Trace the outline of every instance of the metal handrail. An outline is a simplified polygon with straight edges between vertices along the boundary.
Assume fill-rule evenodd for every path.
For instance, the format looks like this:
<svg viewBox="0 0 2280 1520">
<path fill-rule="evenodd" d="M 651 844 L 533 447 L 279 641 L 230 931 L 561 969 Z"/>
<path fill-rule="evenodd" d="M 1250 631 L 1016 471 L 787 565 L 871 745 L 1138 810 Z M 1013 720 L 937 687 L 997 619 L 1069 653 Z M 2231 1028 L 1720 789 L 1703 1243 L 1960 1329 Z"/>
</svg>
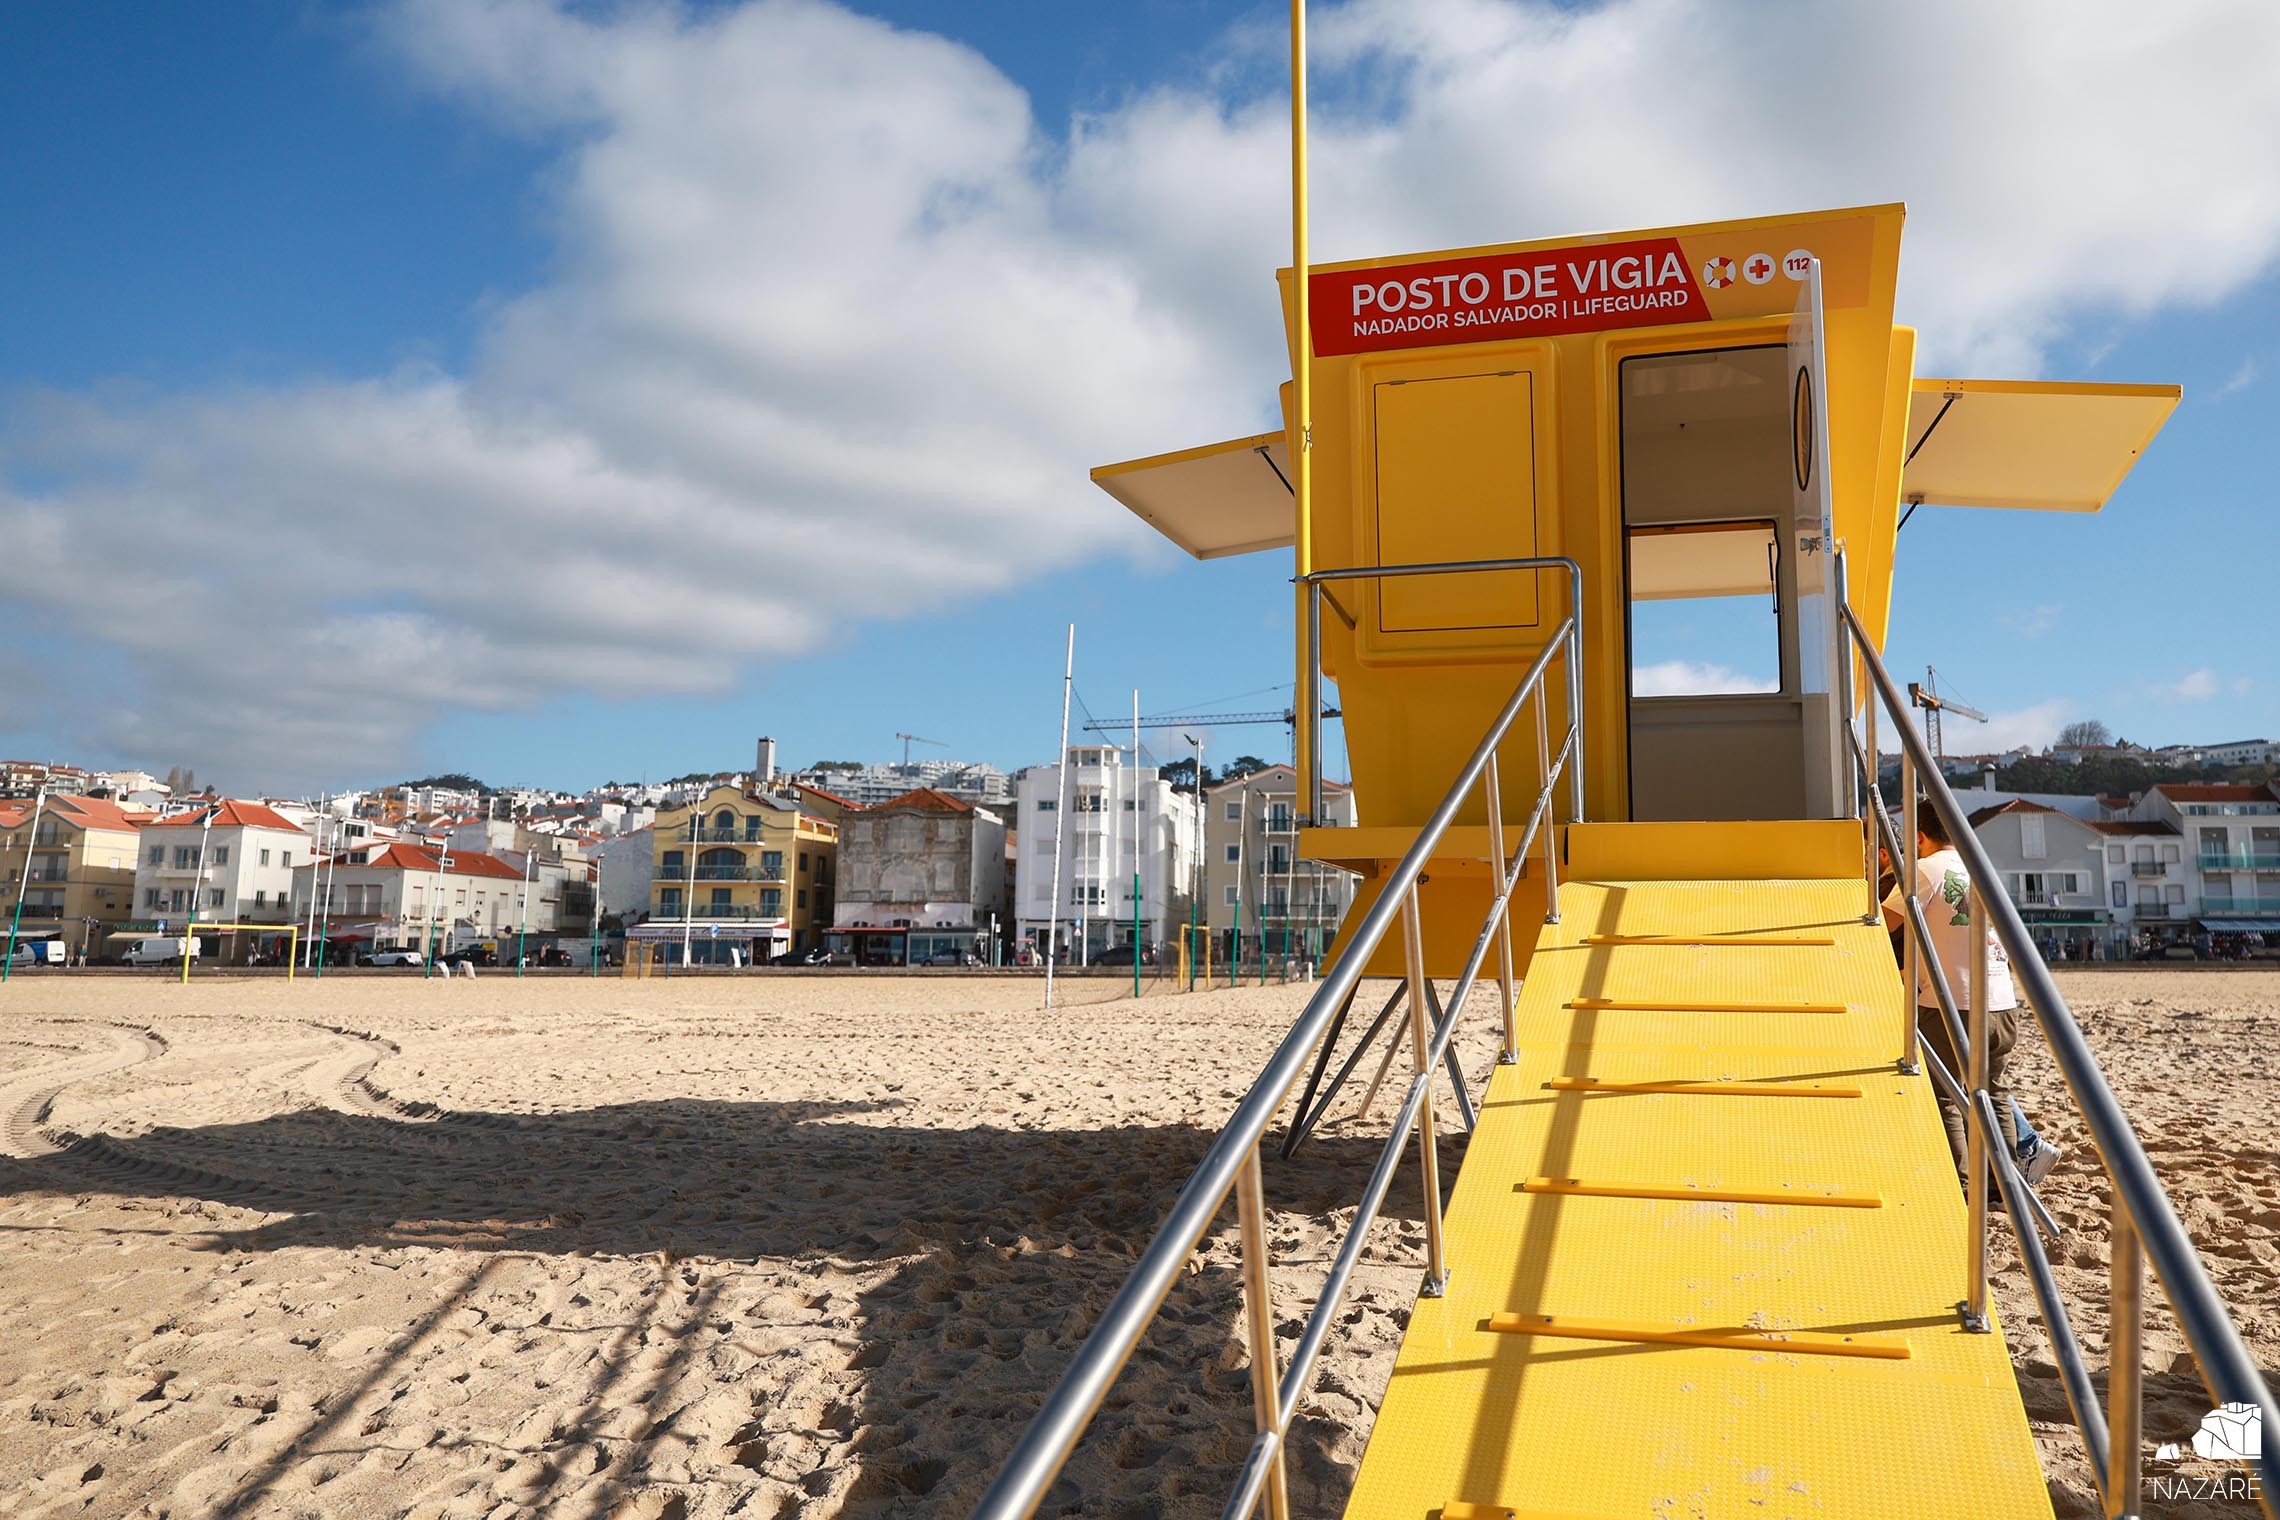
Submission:
<svg viewBox="0 0 2280 1520">
<path fill-rule="evenodd" d="M 1321 607 L 1329 582 L 1434 575 L 1560 569 L 1568 573 L 1570 618 L 1578 623 L 1577 637 L 1580 641 L 1583 575 L 1580 563 L 1565 555 L 1520 558 L 1359 566 L 1320 570 L 1296 578 L 1307 590 L 1307 653 L 1299 701 L 1308 726 L 1307 774 L 1298 778 L 1308 809 L 1300 821 L 1320 823 L 1325 813 L 1321 761 Z M 1580 819 L 1584 813 L 1581 728 L 1577 726 L 1576 764 L 1571 775 L 1570 817 Z M 1570 718 L 1581 711 L 1581 660 L 1570 659 L 1566 673 Z M 1332 599 L 1334 609 L 1351 630 L 1357 621 Z"/>
<path fill-rule="evenodd" d="M 1281 1449 L 1371 1222 L 1381 1206 L 1412 1128 L 1418 1133 L 1428 1229 L 1426 1294 L 1437 1293 L 1445 1280 L 1431 1087 L 1434 1069 L 1446 1054 L 1462 1006 L 1493 942 L 1503 945 L 1504 1055 L 1513 1048 L 1508 906 L 1531 844 L 1541 833 L 1550 913 L 1556 918 L 1555 856 L 1551 804 L 1561 770 L 1578 776 L 1582 743 L 1579 706 L 1572 700 L 1580 656 L 1580 603 L 1548 639 L 1390 875 L 1331 969 L 1174 1201 L 1167 1218 L 974 1511 L 977 1520 L 1025 1520 L 1041 1502 L 1231 1190 L 1237 1192 L 1257 1433 L 1226 1515 L 1246 1515 L 1264 1493 L 1273 1520 L 1288 1516 Z M 1407 1094 L 1285 1375 L 1278 1380 L 1259 1151 L 1267 1129 L 1302 1077 L 1308 1059 L 1398 916 L 1405 920 L 1413 1068 Z M 1427 864 L 1475 786 L 1486 782 L 1490 845 L 1499 867 L 1500 889 L 1447 1010 L 1428 1032 L 1416 887 Z M 1528 829 L 1506 860 L 1496 750 L 1533 695 L 1543 783 Z M 1565 658 L 1571 695 L 1566 735 L 1552 749 L 1543 697 L 1544 679 L 1555 655 Z M 1395 574 L 1470 567 L 1393 567 Z"/>
<path fill-rule="evenodd" d="M 1968 1094 L 1972 1236 L 1967 1243 L 1967 1320 L 1986 1326 L 1987 1183 L 1992 1179 L 2007 1201 L 2009 1225 L 2021 1249 L 2108 1514 L 2137 1514 L 2141 1476 L 2142 1270 L 2150 1264 L 2214 1402 L 2258 1406 L 2267 1434 L 2259 1465 L 2263 1511 L 2280 1520 L 2280 1454 L 2269 1433 L 2280 1430 L 2280 1411 L 2180 1223 L 2139 1140 L 2016 909 L 2002 893 L 1980 888 L 2001 879 L 1918 732 L 1907 722 L 1907 704 L 1850 601 L 1840 596 L 1846 673 L 1856 657 L 1877 699 L 1862 706 L 1873 750 L 1876 703 L 1890 715 L 1903 749 L 1902 809 L 1909 836 L 1890 857 L 1902 886 L 1910 961 L 1922 960 L 1967 1070 L 1943 1084 Z M 1969 1032 L 1962 1031 L 1930 942 L 1911 874 L 1919 777 L 1922 793 L 1965 864 L 1973 943 L 1992 932 L 2041 1031 L 2112 1187 L 2107 1409 L 2096 1409 L 2085 1356 L 2071 1329 L 2039 1239 L 2019 1221 L 2028 1190 L 2010 1162 L 1986 1082 L 1986 956 L 1974 957 Z M 1891 837 L 1870 769 L 1861 807 Z M 1913 1055 L 1914 988 L 1910 977 L 1907 1048 Z"/>
</svg>

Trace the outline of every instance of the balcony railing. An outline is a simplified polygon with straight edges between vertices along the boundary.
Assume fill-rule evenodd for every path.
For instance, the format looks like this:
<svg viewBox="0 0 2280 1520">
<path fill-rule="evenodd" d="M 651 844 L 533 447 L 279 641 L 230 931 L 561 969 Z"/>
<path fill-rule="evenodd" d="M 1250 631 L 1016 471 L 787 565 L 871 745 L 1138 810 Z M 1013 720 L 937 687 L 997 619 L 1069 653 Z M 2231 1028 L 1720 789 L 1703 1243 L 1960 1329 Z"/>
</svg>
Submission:
<svg viewBox="0 0 2280 1520">
<path fill-rule="evenodd" d="M 2243 853 L 2223 854 L 2209 852 L 2198 856 L 2197 864 L 2203 872 L 2237 872 L 2255 871 L 2280 872 L 2280 854 Z"/>
<path fill-rule="evenodd" d="M 693 879 L 697 881 L 731 881 L 781 882 L 786 879 L 781 868 L 771 871 L 761 866 L 738 864 L 700 864 L 693 867 Z M 685 867 L 683 879 L 688 878 Z"/>
<path fill-rule="evenodd" d="M 2242 917 L 2280 918 L 2280 897 L 2236 897 L 2228 899 L 2212 898 L 2204 900 L 2200 916 L 2211 918 Z"/>
<path fill-rule="evenodd" d="M 783 919 L 782 909 L 767 910 L 751 905 L 697 903 L 686 913 L 678 902 L 661 903 L 652 914 L 651 921 L 692 922 L 768 921 Z"/>
<path fill-rule="evenodd" d="M 2148 861 L 2136 861 L 2131 863 L 2130 871 L 2133 878 L 2158 878 L 2165 874 L 2167 867 L 2164 863 Z"/>
<path fill-rule="evenodd" d="M 2135 916 L 2141 920 L 2156 920 L 2181 917 L 2184 911 L 2183 904 L 2155 903 L 2141 903 L 2134 905 Z"/>
<path fill-rule="evenodd" d="M 2019 906 L 2043 908 L 2076 907 L 2089 908 L 2101 905 L 2093 894 L 2079 892 L 2063 892 L 2047 890 L 2022 890 L 2011 893 L 2012 901 Z"/>
<path fill-rule="evenodd" d="M 744 834 L 734 828 L 705 827 L 692 830 L 686 826 L 669 831 L 667 838 L 675 840 L 687 840 L 692 838 L 698 842 L 730 844 L 760 845 L 764 842 L 762 837 Z"/>
</svg>

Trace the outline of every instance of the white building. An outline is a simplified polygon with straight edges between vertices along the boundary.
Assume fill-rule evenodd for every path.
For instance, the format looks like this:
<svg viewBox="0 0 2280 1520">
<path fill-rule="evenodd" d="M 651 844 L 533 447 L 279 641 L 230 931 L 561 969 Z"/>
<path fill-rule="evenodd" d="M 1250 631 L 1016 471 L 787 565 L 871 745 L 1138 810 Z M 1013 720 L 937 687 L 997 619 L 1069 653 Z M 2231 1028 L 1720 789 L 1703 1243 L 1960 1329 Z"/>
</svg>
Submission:
<svg viewBox="0 0 2280 1520">
<path fill-rule="evenodd" d="M 2280 933 L 2280 787 L 2267 783 L 2161 783 L 2149 789 L 2133 806 L 2133 817 L 2168 824 L 2179 832 L 2198 884 L 2198 927 L 2217 932 L 2253 928 Z"/>
<path fill-rule="evenodd" d="M 2108 839 L 2097 825 L 2032 801 L 2014 800 L 1971 813 L 1968 821 L 2046 960 L 2126 959 L 2129 930 L 2126 900 L 2118 906 L 2109 890 Z"/>
<path fill-rule="evenodd" d="M 1021 936 L 1042 948 L 1051 943 L 1057 926 L 1064 943 L 1085 946 L 1083 953 L 1128 942 L 1133 933 L 1135 844 L 1138 848 L 1140 938 L 1148 944 L 1167 944 L 1184 923 L 1195 877 L 1199 833 L 1195 798 L 1177 795 L 1156 769 L 1128 766 L 1115 745 L 1073 745 L 1067 752 L 1066 813 L 1060 812 L 1064 765 L 1030 766 L 1017 774 L 1015 913 Z M 1060 896 L 1056 906 L 1052 889 L 1058 837 Z"/>
<path fill-rule="evenodd" d="M 2252 739 L 2200 746 L 2202 754 L 2209 763 L 2227 766 L 2269 764 L 2274 761 L 2277 746 L 2269 739 Z"/>
<path fill-rule="evenodd" d="M 791 781 L 819 788 L 864 808 L 886 803 L 917 789 L 930 789 L 962 801 L 1002 810 L 1014 800 L 1014 779 L 987 763 L 936 760 L 916 760 L 904 763 L 815 769 L 792 776 Z"/>
<path fill-rule="evenodd" d="M 1297 818 L 1303 810 L 1296 770 L 1280 764 L 1209 787 L 1206 793 L 1205 871 L 1208 920 L 1215 934 L 1216 956 L 1227 957 L 1239 907 L 1245 960 L 1286 953 L 1318 960 L 1353 900 L 1354 876 L 1342 870 L 1297 858 Z M 1351 827 L 1357 822 L 1352 790 L 1337 782 L 1324 782 L 1324 827 Z"/>
<path fill-rule="evenodd" d="M 321 936 L 337 955 L 346 950 L 398 946 L 418 948 L 431 942 L 447 950 L 473 939 L 511 937 L 522 923 L 523 875 L 516 865 L 481 852 L 453 852 L 446 862 L 435 849 L 397 841 L 358 846 L 297 869 L 293 900 L 294 917 L 306 921 L 312 893 L 320 893 L 317 903 Z"/>
<path fill-rule="evenodd" d="M 274 809 L 257 802 L 223 799 L 145 824 L 134 886 L 138 918 L 176 925 L 194 917 L 202 922 L 283 923 L 289 919 L 295 869 L 306 864 L 312 852 L 312 836 Z M 252 943 L 252 936 L 229 936 L 232 943 L 209 946 L 208 954 L 233 959 Z"/>
<path fill-rule="evenodd" d="M 646 823 L 640 827 L 609 836 L 591 850 L 598 874 L 602 913 L 626 924 L 640 921 L 648 915 L 654 879 L 654 824 Z M 655 810 L 643 809 L 653 816 Z"/>
<path fill-rule="evenodd" d="M 2123 818 L 2093 821 L 2090 826 L 2104 838 L 2107 901 L 2117 920 L 2138 935 L 2164 939 L 2191 929 L 2199 907 L 2198 879 L 2183 853 L 2183 838 L 2172 824 Z"/>
</svg>

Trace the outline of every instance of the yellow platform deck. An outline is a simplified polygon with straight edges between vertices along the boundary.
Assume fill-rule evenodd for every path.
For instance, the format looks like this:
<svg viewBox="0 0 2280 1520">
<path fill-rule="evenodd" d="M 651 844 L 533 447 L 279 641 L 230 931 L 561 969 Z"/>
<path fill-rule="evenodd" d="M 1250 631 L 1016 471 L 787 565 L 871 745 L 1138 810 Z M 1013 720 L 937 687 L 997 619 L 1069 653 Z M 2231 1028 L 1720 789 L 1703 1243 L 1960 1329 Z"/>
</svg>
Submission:
<svg viewBox="0 0 2280 1520">
<path fill-rule="evenodd" d="M 1962 1330 L 1966 1216 L 1928 1078 L 1895 1072 L 1902 989 L 1883 930 L 1862 924 L 1865 884 L 1824 875 L 1818 879 L 1581 880 L 1561 886 L 1562 922 L 1545 928 L 1519 1001 L 1519 1064 L 1497 1067 L 1447 1211 L 1448 1294 L 1417 1303 L 1346 1514 L 1368 1520 L 1479 1516 L 2050 1516 L 2051 1507 L 2002 1336 Z M 1637 942 L 1723 937 L 1760 942 L 1716 945 Z"/>
</svg>

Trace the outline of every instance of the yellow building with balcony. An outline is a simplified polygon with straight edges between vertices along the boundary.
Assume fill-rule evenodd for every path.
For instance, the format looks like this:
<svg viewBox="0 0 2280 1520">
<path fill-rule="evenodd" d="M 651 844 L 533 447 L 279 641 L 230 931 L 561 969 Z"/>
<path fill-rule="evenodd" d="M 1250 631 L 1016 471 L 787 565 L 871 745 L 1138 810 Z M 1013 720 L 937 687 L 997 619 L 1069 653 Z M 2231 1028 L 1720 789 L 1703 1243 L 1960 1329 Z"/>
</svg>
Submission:
<svg viewBox="0 0 2280 1520">
<path fill-rule="evenodd" d="M 628 930 L 629 939 L 665 942 L 669 961 L 705 964 L 754 963 L 788 951 L 802 952 L 820 945 L 822 930 L 831 924 L 839 834 L 837 822 L 803 809 L 796 801 L 732 784 L 720 784 L 693 803 L 659 810 L 653 833 L 653 874 L 649 920 Z"/>
<path fill-rule="evenodd" d="M 49 795 L 43 803 L 28 799 L 0 802 L 0 879 L 8 896 L 0 899 L 21 940 L 61 939 L 70 955 L 102 959 L 106 938 L 125 927 L 132 909 L 140 830 L 148 814 L 126 811 L 114 803 L 75 795 Z M 0 941 L 4 941 L 9 927 L 0 922 Z"/>
</svg>

